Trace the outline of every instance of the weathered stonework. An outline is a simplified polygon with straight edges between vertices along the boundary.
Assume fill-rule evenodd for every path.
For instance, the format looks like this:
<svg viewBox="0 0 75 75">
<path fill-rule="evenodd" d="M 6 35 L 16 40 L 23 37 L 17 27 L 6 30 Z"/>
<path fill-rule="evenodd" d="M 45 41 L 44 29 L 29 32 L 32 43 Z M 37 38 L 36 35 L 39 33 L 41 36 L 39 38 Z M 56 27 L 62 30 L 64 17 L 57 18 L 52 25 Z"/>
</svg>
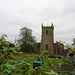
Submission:
<svg viewBox="0 0 75 75">
<path fill-rule="evenodd" d="M 42 26 L 42 32 L 41 45 L 41 51 L 40 49 L 41 53 L 43 50 L 47 50 L 49 54 L 49 55 L 53 55 L 54 53 L 53 49 L 54 47 L 54 29 L 53 24 L 50 26 L 43 26 L 43 23 Z"/>
<path fill-rule="evenodd" d="M 54 43 L 54 55 L 58 56 L 57 55 L 63 56 L 64 52 L 64 45 L 58 42 L 56 43 Z"/>
<path fill-rule="evenodd" d="M 37 50 L 41 53 L 44 51 L 42 50 L 47 50 L 49 55 L 51 56 L 56 55 L 63 56 L 64 45 L 60 43 L 60 46 L 59 43 L 54 43 L 54 29 L 53 22 L 51 26 L 43 26 L 43 23 L 42 25 L 42 29 L 41 42 L 39 43 L 37 43 Z M 59 52 L 58 50 L 59 48 Z"/>
</svg>

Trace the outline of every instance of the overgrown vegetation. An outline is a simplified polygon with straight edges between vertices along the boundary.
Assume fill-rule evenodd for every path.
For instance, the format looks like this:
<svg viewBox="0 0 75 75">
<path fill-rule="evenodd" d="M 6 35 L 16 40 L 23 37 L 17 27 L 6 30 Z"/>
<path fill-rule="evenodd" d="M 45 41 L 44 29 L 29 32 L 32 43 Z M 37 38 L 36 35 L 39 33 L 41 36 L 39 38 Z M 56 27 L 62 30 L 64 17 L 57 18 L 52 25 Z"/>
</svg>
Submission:
<svg viewBox="0 0 75 75">
<path fill-rule="evenodd" d="M 4 45 L 2 46 L 2 48 L 0 49 L 0 75 L 35 75 L 36 73 L 38 75 L 41 73 L 42 74 L 43 73 L 44 74 L 43 69 L 42 69 L 42 71 L 40 69 L 37 70 L 36 69 L 33 69 L 33 66 L 32 63 L 35 61 L 35 58 L 33 57 L 34 59 L 31 60 L 29 61 L 25 59 L 29 59 L 24 57 L 20 59 L 19 56 L 21 57 L 19 54 L 22 54 L 22 52 L 17 52 L 17 47 L 16 46 L 15 47 L 11 47 L 9 46 L 9 43 L 6 43 L 6 46 Z M 5 41 L 5 37 L 6 37 L 6 35 L 2 35 L 2 37 L 0 39 L 3 39 L 0 41 L 1 42 Z M 51 73 L 55 73 L 54 71 L 51 71 Z M 25 58 L 24 60 L 23 58 Z M 27 56 L 28 57 L 28 55 Z M 0 44 L 1 45 L 1 44 Z M 29 58 L 30 58 L 30 57 Z"/>
<path fill-rule="evenodd" d="M 59 59 L 53 58 L 49 58 L 47 54 L 48 54 L 48 52 L 44 50 L 41 54 L 42 55 L 39 55 L 40 60 L 42 58 L 43 61 L 42 62 L 44 63 L 42 67 L 38 66 L 40 67 L 35 67 L 33 70 L 33 65 L 34 61 L 38 61 L 38 54 L 30 53 L 31 54 L 27 53 L 20 52 L 17 50 L 17 46 L 13 45 L 15 46 L 10 46 L 10 43 L 5 40 L 7 39 L 4 39 L 8 36 L 4 34 L 0 37 L 0 75 L 64 75 L 73 74 L 75 73 L 73 70 L 72 72 L 68 71 L 69 72 L 65 71 L 62 71 L 58 70 L 58 66 L 60 70 L 60 66 L 63 65 L 71 65 L 71 64 L 75 66 L 75 63 L 72 62 L 72 59 L 66 59 L 68 60 L 64 59 Z M 50 65 L 54 67 L 54 70 L 51 69 Z M 56 66 L 53 65 L 58 65 Z M 72 49 L 71 51 L 73 51 Z"/>
<path fill-rule="evenodd" d="M 3 46 L 1 47 L 0 52 L 0 75 L 15 75 L 20 74 L 18 75 L 24 74 L 28 72 L 29 69 L 30 71 L 30 64 L 25 62 L 26 61 L 21 60 L 18 62 L 17 63 L 16 56 L 14 55 L 18 54 L 18 55 L 22 53 L 23 52 L 17 52 L 17 47 L 16 46 L 14 47 L 10 47 L 9 43 L 7 42 L 6 42 L 2 45 L 1 42 L 5 41 L 5 39 L 6 35 L 3 34 L 0 39 L 1 39 L 0 42 L 0 46 Z M 19 67 L 19 68 L 18 69 L 18 67 Z"/>
</svg>

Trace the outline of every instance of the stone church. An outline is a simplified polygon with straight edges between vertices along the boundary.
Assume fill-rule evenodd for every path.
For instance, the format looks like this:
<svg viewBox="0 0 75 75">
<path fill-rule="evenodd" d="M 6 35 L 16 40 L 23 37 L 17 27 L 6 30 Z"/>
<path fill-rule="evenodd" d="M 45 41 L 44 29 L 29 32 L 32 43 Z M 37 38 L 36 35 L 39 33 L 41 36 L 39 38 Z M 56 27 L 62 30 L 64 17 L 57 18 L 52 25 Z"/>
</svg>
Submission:
<svg viewBox="0 0 75 75">
<path fill-rule="evenodd" d="M 47 50 L 49 55 L 51 56 L 56 55 L 57 56 L 58 55 L 63 56 L 64 46 L 64 45 L 58 42 L 56 43 L 54 43 L 54 27 L 52 22 L 51 26 L 43 26 L 43 22 L 42 24 L 42 32 L 41 39 L 41 43 L 37 43 L 37 48 L 41 54 L 43 51 L 43 50 Z"/>
</svg>

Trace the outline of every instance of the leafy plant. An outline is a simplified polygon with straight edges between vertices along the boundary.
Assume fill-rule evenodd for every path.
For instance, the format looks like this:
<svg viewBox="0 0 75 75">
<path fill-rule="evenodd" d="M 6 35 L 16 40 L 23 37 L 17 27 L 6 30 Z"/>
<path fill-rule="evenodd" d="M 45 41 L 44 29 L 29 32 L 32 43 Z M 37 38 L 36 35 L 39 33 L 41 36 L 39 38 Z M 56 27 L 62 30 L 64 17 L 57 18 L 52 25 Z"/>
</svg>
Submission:
<svg viewBox="0 0 75 75">
<path fill-rule="evenodd" d="M 1 67 L 1 73 L 4 74 L 10 75 L 13 71 L 14 72 L 16 68 L 15 65 L 12 65 L 8 63 L 7 64 L 3 64 Z"/>
<path fill-rule="evenodd" d="M 22 61 L 19 63 L 17 63 L 15 57 L 16 59 L 15 54 L 22 54 L 22 52 L 17 52 L 16 49 L 18 47 L 10 47 L 8 42 L 3 43 L 7 46 L 2 45 L 2 49 L 0 51 L 0 66 L 1 64 L 0 69 L 1 74 L 5 75 L 16 74 L 26 73 L 30 68 L 30 64 L 25 62 L 26 61 Z M 3 42 L 5 39 L 4 35 L 2 35 L 0 42 Z M 19 69 L 16 68 L 20 67 L 19 68 Z M 5 34 L 5 36 L 6 36 L 6 35 Z"/>
<path fill-rule="evenodd" d="M 18 70 L 22 73 L 26 73 L 30 70 L 31 66 L 30 64 L 25 62 L 26 61 L 21 60 L 20 64 L 19 62 L 18 65 L 18 66 L 20 70 Z"/>
</svg>

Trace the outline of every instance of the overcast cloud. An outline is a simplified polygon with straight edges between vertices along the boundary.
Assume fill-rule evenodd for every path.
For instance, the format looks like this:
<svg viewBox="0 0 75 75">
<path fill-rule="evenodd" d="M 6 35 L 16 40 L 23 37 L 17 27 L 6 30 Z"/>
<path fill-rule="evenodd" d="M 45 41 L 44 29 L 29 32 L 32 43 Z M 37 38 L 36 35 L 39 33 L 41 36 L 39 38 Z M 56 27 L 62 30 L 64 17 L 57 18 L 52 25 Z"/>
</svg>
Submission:
<svg viewBox="0 0 75 75">
<path fill-rule="evenodd" d="M 72 44 L 72 38 L 74 38 L 75 36 L 75 0 L 0 0 L 0 34 L 4 34 L 3 33 L 8 35 L 8 39 L 6 39 L 14 43 L 16 37 L 17 39 L 19 32 L 19 31 L 21 27 L 25 27 L 24 26 L 29 28 L 32 29 L 34 37 L 35 36 L 37 40 L 37 42 L 41 41 L 41 23 L 45 24 L 44 25 L 44 26 L 51 25 L 52 21 L 54 25 L 54 41 L 56 41 L 57 39 L 57 41 L 61 40 L 62 42 L 66 41 L 64 42 L 69 43 L 71 42 Z"/>
</svg>

